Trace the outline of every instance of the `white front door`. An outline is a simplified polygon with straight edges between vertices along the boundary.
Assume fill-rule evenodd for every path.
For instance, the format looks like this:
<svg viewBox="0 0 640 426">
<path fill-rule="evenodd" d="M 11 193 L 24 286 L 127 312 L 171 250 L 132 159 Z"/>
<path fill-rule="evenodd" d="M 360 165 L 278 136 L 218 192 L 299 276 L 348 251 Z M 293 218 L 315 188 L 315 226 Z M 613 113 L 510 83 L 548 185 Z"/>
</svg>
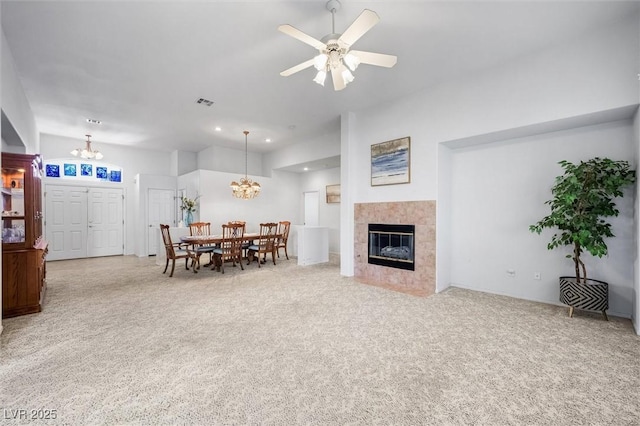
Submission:
<svg viewBox="0 0 640 426">
<path fill-rule="evenodd" d="M 57 260 L 87 257 L 87 187 L 47 185 L 45 192 L 45 220 L 46 238 L 48 242 L 48 260 Z"/>
<path fill-rule="evenodd" d="M 159 224 L 167 224 L 171 226 L 175 226 L 175 191 L 164 189 L 149 189 L 147 198 L 148 202 L 148 246 L 147 250 L 148 255 L 155 255 L 157 251 L 157 247 L 159 236 Z"/>
<path fill-rule="evenodd" d="M 123 205 L 124 201 L 123 190 L 119 188 L 115 189 L 90 188 L 88 192 L 88 233 L 87 256 L 92 257 L 116 255 L 122 255 L 124 251 L 123 238 Z"/>
<path fill-rule="evenodd" d="M 48 243 L 48 260 L 59 260 L 123 254 L 124 229 L 123 218 L 124 203 L 123 192 L 122 188 L 114 189 L 92 188 L 80 186 L 47 185 L 45 191 L 45 232 Z"/>
</svg>

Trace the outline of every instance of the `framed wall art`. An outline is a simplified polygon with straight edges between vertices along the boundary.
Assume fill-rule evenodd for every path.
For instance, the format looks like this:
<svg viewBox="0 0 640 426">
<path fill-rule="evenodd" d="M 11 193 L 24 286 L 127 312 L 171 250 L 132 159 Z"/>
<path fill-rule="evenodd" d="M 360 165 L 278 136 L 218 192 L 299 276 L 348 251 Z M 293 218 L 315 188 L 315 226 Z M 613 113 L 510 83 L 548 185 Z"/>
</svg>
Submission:
<svg viewBox="0 0 640 426">
<path fill-rule="evenodd" d="M 389 185 L 410 183 L 410 136 L 402 138 L 371 145 L 371 186 Z"/>
<path fill-rule="evenodd" d="M 336 184 L 332 185 L 327 185 L 326 188 L 326 203 L 340 203 L 341 192 L 340 185 L 341 184 Z"/>
</svg>

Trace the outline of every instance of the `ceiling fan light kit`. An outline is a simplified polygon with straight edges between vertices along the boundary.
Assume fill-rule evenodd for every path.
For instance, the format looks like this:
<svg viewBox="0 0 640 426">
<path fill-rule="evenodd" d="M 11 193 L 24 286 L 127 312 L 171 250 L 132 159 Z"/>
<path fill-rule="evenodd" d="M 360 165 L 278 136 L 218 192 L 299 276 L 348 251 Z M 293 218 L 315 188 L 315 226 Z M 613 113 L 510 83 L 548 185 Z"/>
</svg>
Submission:
<svg viewBox="0 0 640 426">
<path fill-rule="evenodd" d="M 390 68 L 394 66 L 398 57 L 391 55 L 369 52 L 350 50 L 351 46 L 375 25 L 379 22 L 379 16 L 374 12 L 366 8 L 342 34 L 335 33 L 335 14 L 342 4 L 337 0 L 329 0 L 325 6 L 332 13 L 332 33 L 324 36 L 320 41 L 290 25 L 286 24 L 279 26 L 278 30 L 307 44 L 317 49 L 320 53 L 311 59 L 281 72 L 281 76 L 288 76 L 312 66 L 316 69 L 317 73 L 313 81 L 323 86 L 326 79 L 327 74 L 331 74 L 335 91 L 344 89 L 348 83 L 352 82 L 355 78 L 352 73 L 361 63 Z"/>
</svg>

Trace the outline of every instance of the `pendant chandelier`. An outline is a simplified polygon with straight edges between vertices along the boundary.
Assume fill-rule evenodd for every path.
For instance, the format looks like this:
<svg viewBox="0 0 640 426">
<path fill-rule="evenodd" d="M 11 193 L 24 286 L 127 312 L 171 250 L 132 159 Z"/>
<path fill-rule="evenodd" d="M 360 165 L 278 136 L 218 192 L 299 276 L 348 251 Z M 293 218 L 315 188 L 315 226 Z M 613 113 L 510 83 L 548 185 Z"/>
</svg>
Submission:
<svg viewBox="0 0 640 426">
<path fill-rule="evenodd" d="M 233 181 L 230 186 L 232 189 L 233 194 L 236 198 L 245 199 L 250 199 L 254 198 L 259 195 L 261 188 L 259 183 L 253 181 L 247 177 L 247 136 L 250 132 L 245 130 L 244 132 L 245 138 L 245 177 L 240 179 L 240 183 Z"/>
<path fill-rule="evenodd" d="M 70 152 L 72 155 L 80 157 L 84 159 L 95 159 L 99 160 L 103 158 L 103 154 L 96 150 L 92 150 L 90 138 L 92 136 L 88 134 L 84 136 L 88 137 L 87 138 L 86 145 L 85 149 L 77 148 Z"/>
</svg>

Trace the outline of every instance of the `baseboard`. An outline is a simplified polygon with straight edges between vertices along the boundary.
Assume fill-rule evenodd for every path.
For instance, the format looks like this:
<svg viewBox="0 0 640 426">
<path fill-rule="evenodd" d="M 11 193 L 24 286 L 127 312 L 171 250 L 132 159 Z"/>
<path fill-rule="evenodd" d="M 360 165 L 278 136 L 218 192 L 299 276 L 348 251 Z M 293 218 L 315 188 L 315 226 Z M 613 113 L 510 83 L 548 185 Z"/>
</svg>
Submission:
<svg viewBox="0 0 640 426">
<path fill-rule="evenodd" d="M 515 295 L 502 292 L 497 292 L 492 290 L 474 287 L 470 287 L 459 284 L 451 284 L 448 288 L 452 287 L 456 287 L 473 291 L 477 291 L 503 296 L 524 300 L 552 305 L 562 307 L 567 307 L 567 305 L 557 302 L 545 300 L 515 296 Z M 616 311 L 611 310 L 607 310 L 607 314 L 614 317 L 623 318 L 631 320 L 632 318 L 630 314 L 621 313 Z"/>
</svg>

